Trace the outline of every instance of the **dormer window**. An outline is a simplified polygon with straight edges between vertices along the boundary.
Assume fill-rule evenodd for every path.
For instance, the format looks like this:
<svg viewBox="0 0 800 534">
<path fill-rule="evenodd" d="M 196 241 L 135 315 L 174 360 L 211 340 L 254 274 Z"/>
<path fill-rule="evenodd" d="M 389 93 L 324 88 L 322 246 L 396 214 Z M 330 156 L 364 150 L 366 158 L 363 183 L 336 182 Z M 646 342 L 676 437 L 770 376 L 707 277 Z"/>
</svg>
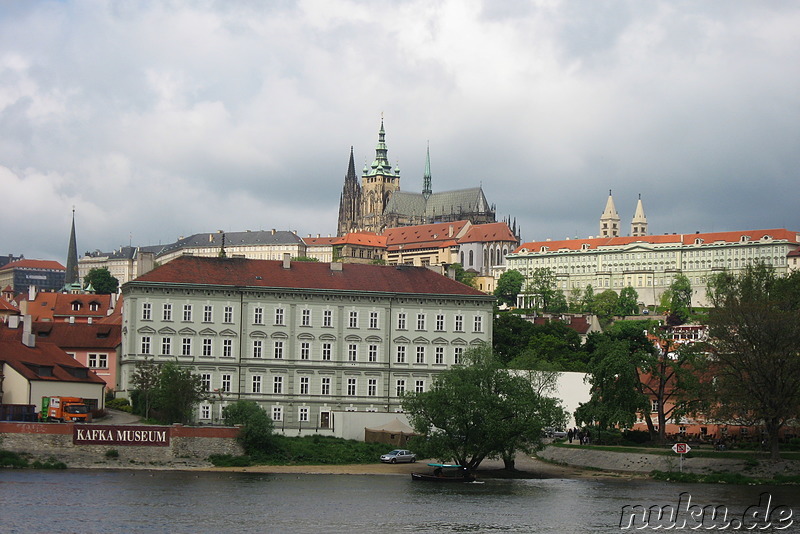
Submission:
<svg viewBox="0 0 800 534">
<path fill-rule="evenodd" d="M 590 246 L 588 243 L 585 243 L 581 245 L 581 250 L 588 250 Z"/>
<path fill-rule="evenodd" d="M 100 304 L 96 302 L 92 302 L 89 304 L 90 310 L 91 311 L 98 311 L 100 308 Z"/>
<path fill-rule="evenodd" d="M 764 235 L 761 239 L 761 241 L 768 241 L 772 240 L 772 237 L 769 235 Z"/>
<path fill-rule="evenodd" d="M 74 301 L 73 303 L 72 301 L 71 307 L 72 311 L 78 311 L 80 310 L 82 306 L 80 302 L 78 301 Z"/>
<path fill-rule="evenodd" d="M 744 235 L 740 237 L 740 242 L 744 243 L 750 241 L 750 236 Z"/>
</svg>

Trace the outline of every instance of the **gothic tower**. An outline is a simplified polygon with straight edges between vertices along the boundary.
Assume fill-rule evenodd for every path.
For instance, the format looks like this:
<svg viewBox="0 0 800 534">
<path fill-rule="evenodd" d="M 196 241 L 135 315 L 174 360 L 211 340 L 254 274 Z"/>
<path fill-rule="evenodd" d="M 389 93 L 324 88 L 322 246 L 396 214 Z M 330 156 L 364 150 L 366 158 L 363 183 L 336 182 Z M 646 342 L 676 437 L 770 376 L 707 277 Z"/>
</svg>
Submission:
<svg viewBox="0 0 800 534">
<path fill-rule="evenodd" d="M 78 266 L 75 224 L 75 211 L 73 208 L 72 219 L 72 224 L 67 254 L 67 259 L 65 277 L 65 286 L 76 284 L 80 285 Z"/>
<path fill-rule="evenodd" d="M 609 195 L 605 209 L 600 219 L 600 237 L 619 237 L 619 228 L 620 218 L 616 210 L 611 192 L 609 189 Z"/>
<path fill-rule="evenodd" d="M 365 167 L 362 176 L 361 230 L 381 233 L 384 229 L 386 224 L 384 214 L 386 206 L 392 194 L 400 189 L 400 170 L 396 166 L 393 170 L 388 161 L 383 118 L 381 124 L 378 143 L 376 147 L 376 156 L 371 166 Z"/>
<path fill-rule="evenodd" d="M 354 163 L 353 147 L 351 146 L 348 168 L 340 200 L 337 235 L 342 236 L 350 232 L 358 231 L 361 217 L 362 190 L 357 178 Z"/>
<path fill-rule="evenodd" d="M 645 215 L 641 198 L 641 194 L 639 194 L 639 198 L 633 219 L 631 225 L 631 236 L 644 236 L 648 235 L 647 224 L 647 220 Z"/>
<path fill-rule="evenodd" d="M 432 193 L 432 179 L 430 167 L 430 149 L 428 144 L 427 148 L 425 169 L 423 179 L 423 187 L 422 194 L 426 201 L 428 200 Z"/>
</svg>

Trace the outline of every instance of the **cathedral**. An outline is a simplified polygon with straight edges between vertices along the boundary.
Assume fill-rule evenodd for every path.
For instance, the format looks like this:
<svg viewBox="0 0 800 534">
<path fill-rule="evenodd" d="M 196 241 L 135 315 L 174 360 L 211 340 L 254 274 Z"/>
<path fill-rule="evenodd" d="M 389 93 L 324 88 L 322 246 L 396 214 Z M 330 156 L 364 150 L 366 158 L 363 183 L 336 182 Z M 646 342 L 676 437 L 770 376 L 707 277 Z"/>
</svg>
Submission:
<svg viewBox="0 0 800 534">
<path fill-rule="evenodd" d="M 474 224 L 494 223 L 496 211 L 494 205 L 489 205 L 481 187 L 433 193 L 430 166 L 430 150 L 428 149 L 421 193 L 400 191 L 400 170 L 396 165 L 393 169 L 388 160 L 383 119 L 381 121 L 375 159 L 371 165 L 364 167 L 360 184 L 356 175 L 353 152 L 351 148 L 348 168 L 340 200 L 337 235 L 342 236 L 351 232 L 370 232 L 381 233 L 388 228 L 467 220 Z"/>
</svg>

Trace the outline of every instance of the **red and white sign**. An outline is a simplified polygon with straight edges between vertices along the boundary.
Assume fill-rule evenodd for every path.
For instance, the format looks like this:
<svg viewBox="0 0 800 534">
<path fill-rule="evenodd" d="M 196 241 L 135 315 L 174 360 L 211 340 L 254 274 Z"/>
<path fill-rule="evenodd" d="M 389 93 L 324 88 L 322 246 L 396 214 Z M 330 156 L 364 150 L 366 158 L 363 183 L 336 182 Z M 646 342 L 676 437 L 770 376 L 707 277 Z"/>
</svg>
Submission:
<svg viewBox="0 0 800 534">
<path fill-rule="evenodd" d="M 673 445 L 672 450 L 676 453 L 680 454 L 684 454 L 688 453 L 691 449 L 691 448 L 688 444 L 684 443 L 677 443 Z"/>
</svg>

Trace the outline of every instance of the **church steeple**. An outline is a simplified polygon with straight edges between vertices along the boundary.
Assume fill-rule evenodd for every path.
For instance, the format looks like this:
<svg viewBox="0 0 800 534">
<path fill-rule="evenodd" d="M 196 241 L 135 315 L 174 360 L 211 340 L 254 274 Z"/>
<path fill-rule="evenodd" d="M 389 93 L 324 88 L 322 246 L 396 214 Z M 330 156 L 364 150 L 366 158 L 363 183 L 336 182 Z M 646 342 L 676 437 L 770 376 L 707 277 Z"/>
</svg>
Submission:
<svg viewBox="0 0 800 534">
<path fill-rule="evenodd" d="M 75 284 L 79 284 L 79 278 L 78 263 L 76 239 L 75 222 L 75 211 L 73 207 L 72 214 L 72 223 L 67 255 L 67 259 L 65 277 L 65 285 Z"/>
<path fill-rule="evenodd" d="M 615 207 L 611 191 L 609 189 L 609 197 L 608 197 L 605 209 L 600 219 L 600 231 L 599 236 L 604 237 L 619 237 L 619 228 L 620 218 Z"/>
<path fill-rule="evenodd" d="M 345 179 L 340 201 L 337 235 L 342 236 L 347 233 L 358 230 L 358 226 L 361 214 L 361 204 L 362 190 L 357 177 L 355 169 L 353 147 L 351 146 L 347 173 Z"/>
<path fill-rule="evenodd" d="M 382 117 L 379 133 L 379 139 L 376 148 L 376 156 L 370 168 L 365 174 L 365 176 L 371 176 L 380 175 L 386 177 L 393 177 L 395 174 L 388 160 L 388 149 L 386 148 L 384 122 Z"/>
<path fill-rule="evenodd" d="M 424 174 L 423 181 L 423 188 L 422 193 L 426 201 L 431 195 L 432 193 L 432 179 L 430 167 L 430 149 L 428 144 L 426 156 L 426 161 Z"/>
<path fill-rule="evenodd" d="M 648 235 L 647 224 L 647 220 L 645 215 L 641 198 L 641 194 L 639 194 L 637 205 L 631 225 L 631 236 L 644 236 Z"/>
</svg>

